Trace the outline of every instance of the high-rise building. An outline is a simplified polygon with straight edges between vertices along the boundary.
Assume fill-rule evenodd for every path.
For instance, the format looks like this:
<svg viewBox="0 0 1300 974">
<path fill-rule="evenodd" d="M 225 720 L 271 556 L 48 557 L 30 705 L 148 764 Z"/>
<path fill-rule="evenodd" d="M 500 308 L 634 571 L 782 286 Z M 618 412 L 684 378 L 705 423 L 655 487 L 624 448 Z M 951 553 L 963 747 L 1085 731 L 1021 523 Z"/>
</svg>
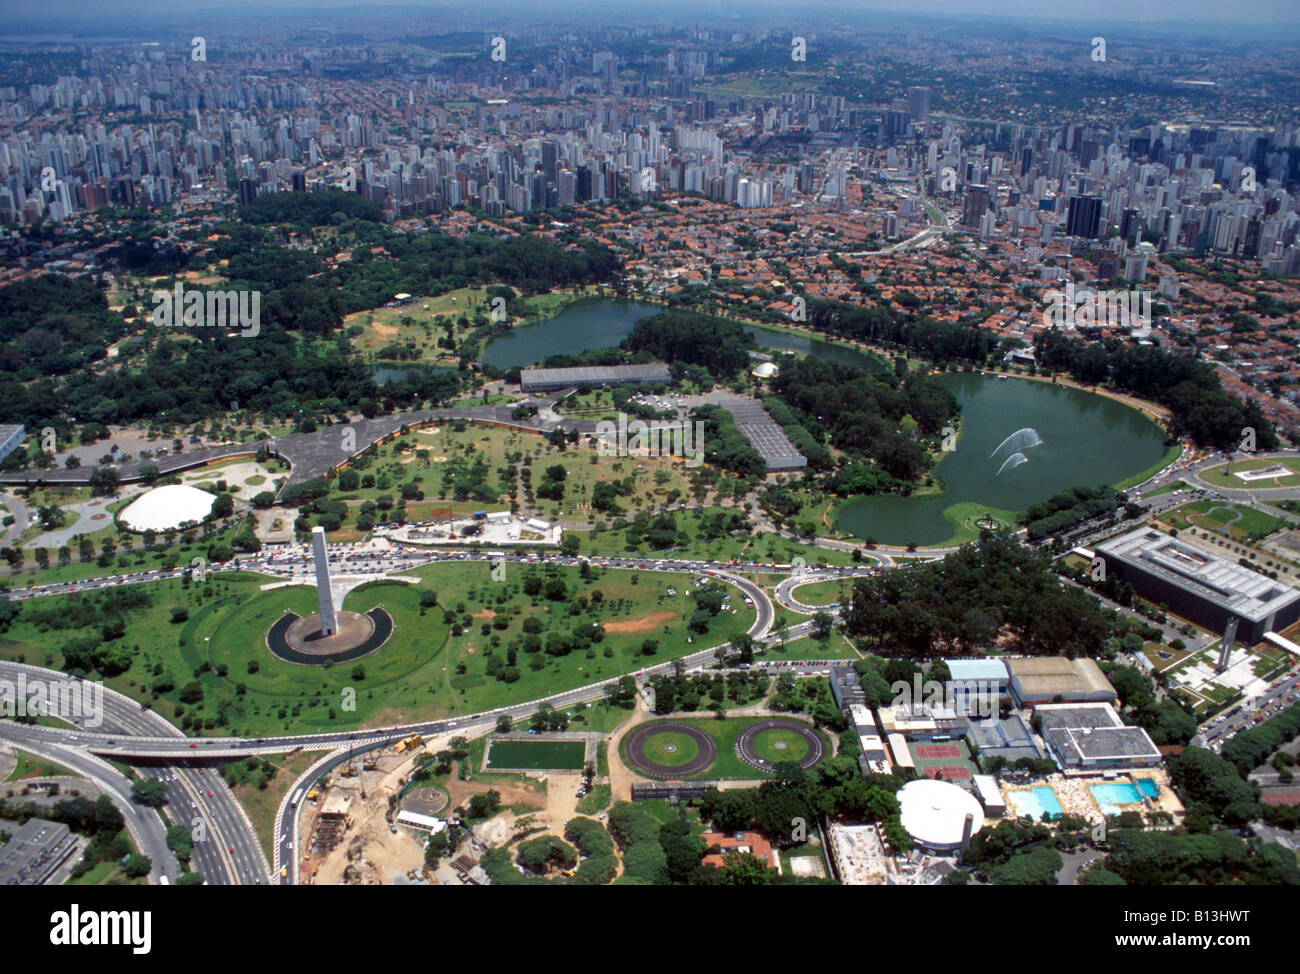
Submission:
<svg viewBox="0 0 1300 974">
<path fill-rule="evenodd" d="M 1098 197 L 1084 196 L 1074 196 L 1070 198 L 1066 224 L 1066 235 L 1096 239 L 1099 235 L 1101 221 L 1102 199 Z"/>
<path fill-rule="evenodd" d="M 907 111 L 913 120 L 923 123 L 928 117 L 930 110 L 931 89 L 927 87 L 914 86 L 907 89 Z"/>
<path fill-rule="evenodd" d="M 989 210 L 990 195 L 986 185 L 971 185 L 968 186 L 963 208 L 962 224 L 968 227 L 979 228 L 982 215 Z"/>
</svg>

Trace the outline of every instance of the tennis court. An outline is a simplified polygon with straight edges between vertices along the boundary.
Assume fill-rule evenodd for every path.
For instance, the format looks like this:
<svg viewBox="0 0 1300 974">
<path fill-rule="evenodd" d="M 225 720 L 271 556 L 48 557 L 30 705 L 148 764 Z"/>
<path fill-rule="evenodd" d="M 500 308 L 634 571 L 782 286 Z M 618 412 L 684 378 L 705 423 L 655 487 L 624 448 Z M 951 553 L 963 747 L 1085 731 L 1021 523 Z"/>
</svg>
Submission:
<svg viewBox="0 0 1300 974">
<path fill-rule="evenodd" d="M 928 744 L 926 745 L 917 745 L 915 749 L 917 758 L 924 760 L 961 758 L 960 748 L 954 744 Z"/>
<path fill-rule="evenodd" d="M 971 778 L 971 772 L 967 767 L 960 765 L 929 765 L 920 769 L 926 778 L 937 778 L 943 780 L 966 780 Z"/>
</svg>

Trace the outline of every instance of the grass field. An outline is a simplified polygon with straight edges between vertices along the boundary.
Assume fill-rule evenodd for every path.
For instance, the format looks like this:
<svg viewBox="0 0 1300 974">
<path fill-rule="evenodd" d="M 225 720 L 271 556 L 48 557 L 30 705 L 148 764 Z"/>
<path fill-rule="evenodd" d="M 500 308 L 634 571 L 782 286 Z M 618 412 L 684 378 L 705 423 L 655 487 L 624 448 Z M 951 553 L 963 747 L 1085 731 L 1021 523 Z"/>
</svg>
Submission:
<svg viewBox="0 0 1300 974">
<path fill-rule="evenodd" d="M 488 770 L 582 770 L 586 744 L 579 740 L 571 741 L 539 740 L 535 741 L 493 740 L 488 751 Z"/>
<path fill-rule="evenodd" d="M 674 718 L 673 722 L 696 727 L 712 737 L 717 747 L 717 755 L 712 766 L 693 777 L 704 780 L 723 779 L 759 779 L 771 776 L 743 762 L 735 751 L 736 738 L 743 730 L 755 722 L 756 718 L 723 718 L 680 719 Z M 663 733 L 650 736 L 650 742 L 659 742 L 658 749 L 646 748 L 651 760 L 660 760 L 664 755 L 660 753 L 666 743 L 679 743 L 690 739 L 680 733 Z M 771 731 L 759 736 L 774 753 L 780 755 L 775 760 L 799 760 L 789 757 L 789 751 L 783 752 L 774 746 L 781 738 L 776 731 Z M 680 756 L 680 752 L 667 752 L 669 757 L 679 756 L 675 760 L 661 762 L 667 764 L 682 764 L 690 758 Z M 620 746 L 620 757 L 627 765 L 626 736 Z M 823 733 L 818 730 L 825 743 L 825 754 L 831 754 L 831 748 Z M 778 732 L 791 738 L 797 737 L 789 732 Z M 756 741 L 756 749 L 763 751 Z M 805 746 L 800 739 L 799 746 Z"/>
<path fill-rule="evenodd" d="M 248 815 L 263 851 L 269 861 L 273 861 L 275 834 L 275 817 L 279 803 L 298 777 L 322 756 L 322 752 L 309 752 L 295 754 L 258 756 L 278 769 L 265 788 L 258 788 L 251 784 L 239 784 L 233 787 L 233 793 Z"/>
<path fill-rule="evenodd" d="M 1229 463 L 1201 471 L 1198 476 L 1207 483 L 1220 487 L 1252 490 L 1300 486 L 1300 457 L 1277 457 L 1275 458 L 1255 458 L 1243 460 L 1234 460 Z M 1263 469 L 1280 464 L 1292 473 L 1284 475 L 1270 479 L 1252 480 L 1243 480 L 1235 476 L 1235 472 L 1243 472 Z"/>
<path fill-rule="evenodd" d="M 861 658 L 844 637 L 837 633 L 832 633 L 827 640 L 819 640 L 811 636 L 805 636 L 788 642 L 783 646 L 777 643 L 766 649 L 759 658 L 765 662 L 786 660 L 855 659 Z"/>
<path fill-rule="evenodd" d="M 73 776 L 73 772 L 57 763 L 19 749 L 15 748 L 14 753 L 17 762 L 15 768 L 5 780 L 10 781 L 20 781 L 25 779 L 55 776 Z"/>
<path fill-rule="evenodd" d="M 1181 530 L 1191 526 L 1228 534 L 1232 539 L 1242 542 L 1254 542 L 1287 525 L 1283 520 L 1242 503 L 1213 500 L 1205 500 L 1182 505 L 1162 515 L 1162 519 Z"/>
<path fill-rule="evenodd" d="M 492 581 L 490 566 L 441 563 L 416 569 L 419 585 L 393 581 L 366 585 L 349 593 L 343 608 L 360 612 L 382 604 L 395 621 L 395 632 L 382 649 L 354 663 L 325 667 L 289 664 L 272 656 L 265 644 L 266 629 L 288 609 L 304 615 L 317 609 L 314 587 L 290 586 L 261 591 L 268 579 L 248 573 L 221 573 L 202 586 L 171 580 L 131 587 L 147 595 L 150 604 L 127 609 L 120 615 L 127 634 L 106 641 L 126 667 L 106 680 L 108 686 L 151 704 L 190 733 L 236 733 L 248 736 L 381 724 L 491 709 L 504 703 L 526 701 L 631 671 L 722 642 L 753 624 L 755 614 L 735 595 L 736 614 L 723 610 L 688 644 L 687 624 L 695 610 L 693 576 L 597 569 L 583 582 L 578 569 L 558 566 L 513 567 L 505 583 Z M 60 669 L 68 642 L 87 638 L 102 643 L 101 621 L 71 630 L 50 624 L 69 612 L 75 598 L 62 595 L 24 601 L 21 614 L 0 640 L 0 656 Z M 564 582 L 568 602 L 528 596 L 522 587 L 529 576 Z M 592 624 L 603 626 L 603 638 L 586 646 L 573 647 L 574 632 L 590 633 Z M 599 706 L 588 711 L 593 721 L 619 723 L 622 717 Z M 420 595 L 431 588 L 438 594 L 438 606 L 421 611 Z M 657 642 L 652 656 L 641 653 L 647 639 Z M 187 613 L 173 623 L 173 608 Z M 89 597 L 97 605 L 106 595 Z"/>
<path fill-rule="evenodd" d="M 353 339 L 354 346 L 362 353 L 380 360 L 418 361 L 427 364 L 442 364 L 455 366 L 458 360 L 454 351 L 439 347 L 437 341 L 446 335 L 447 324 L 453 326 L 453 341 L 459 343 L 474 326 L 471 320 L 476 309 L 486 298 L 486 290 L 478 288 L 462 288 L 434 297 L 417 297 L 409 304 L 395 308 L 384 307 L 353 313 L 344 319 L 345 330 L 355 326 L 361 330 Z M 404 354 L 394 354 L 399 348 Z"/>
<path fill-rule="evenodd" d="M 799 761 L 807 756 L 809 748 L 806 740 L 800 735 L 792 731 L 781 728 L 774 728 L 762 732 L 754 738 L 754 749 L 759 757 L 775 764 L 782 761 Z"/>
<path fill-rule="evenodd" d="M 699 753 L 698 743 L 688 735 L 677 731 L 665 730 L 653 734 L 645 739 L 643 750 L 648 759 L 658 764 L 673 767 L 677 767 L 688 763 L 697 757 Z"/>
<path fill-rule="evenodd" d="M 795 588 L 792 593 L 793 597 L 804 604 L 815 606 L 823 606 L 846 602 L 851 596 L 853 583 L 853 579 L 838 579 L 806 583 Z"/>
<path fill-rule="evenodd" d="M 590 792 L 578 802 L 576 809 L 580 815 L 593 816 L 610 806 L 612 799 L 612 793 L 611 786 L 606 784 L 599 784 L 593 786 Z"/>
</svg>

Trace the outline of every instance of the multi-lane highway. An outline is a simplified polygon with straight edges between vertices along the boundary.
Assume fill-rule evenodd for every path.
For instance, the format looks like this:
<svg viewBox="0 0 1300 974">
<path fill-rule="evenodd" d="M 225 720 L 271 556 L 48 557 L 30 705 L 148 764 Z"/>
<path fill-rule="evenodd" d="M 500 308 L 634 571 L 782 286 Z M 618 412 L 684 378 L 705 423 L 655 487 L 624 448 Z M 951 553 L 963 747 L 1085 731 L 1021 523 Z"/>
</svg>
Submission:
<svg viewBox="0 0 1300 974">
<path fill-rule="evenodd" d="M 107 762 L 80 746 L 78 741 L 54 742 L 38 732 L 38 727 L 9 721 L 0 721 L 4 740 L 34 754 L 57 763 L 94 783 L 102 794 L 108 795 L 123 814 L 127 829 L 139 851 L 153 862 L 150 877 L 157 884 L 164 878 L 173 883 L 178 875 L 178 863 L 166 843 L 166 828 L 161 818 L 154 810 L 135 803 L 131 796 L 131 783 Z"/>
<path fill-rule="evenodd" d="M 249 820 L 219 773 L 213 768 L 191 767 L 188 757 L 178 766 L 145 763 L 138 767 L 141 776 L 161 781 L 166 788 L 167 809 L 176 822 L 189 826 L 194 834 L 192 867 L 213 884 L 266 882 L 269 870 Z M 79 728 L 77 739 L 72 744 L 49 733 L 57 728 L 42 728 L 0 720 L 0 738 L 28 747 L 34 744 L 54 748 L 77 746 L 93 752 L 91 741 L 135 737 L 186 742 L 185 734 L 156 712 L 107 687 L 102 689 L 102 714 L 61 714 L 63 720 Z M 0 661 L 0 678 L 16 686 L 22 677 L 33 688 L 38 680 L 49 683 L 73 680 L 69 675 L 17 662 Z"/>
</svg>

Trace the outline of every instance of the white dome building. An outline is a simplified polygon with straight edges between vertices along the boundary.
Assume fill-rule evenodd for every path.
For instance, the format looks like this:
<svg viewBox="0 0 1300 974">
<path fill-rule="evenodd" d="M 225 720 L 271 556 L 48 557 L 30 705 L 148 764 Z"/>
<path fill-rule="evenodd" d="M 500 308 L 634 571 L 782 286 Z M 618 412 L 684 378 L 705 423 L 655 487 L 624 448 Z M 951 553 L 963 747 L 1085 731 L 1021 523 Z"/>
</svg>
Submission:
<svg viewBox="0 0 1300 974">
<path fill-rule="evenodd" d="M 956 785 L 936 779 L 917 779 L 906 784 L 898 792 L 901 823 L 917 845 L 934 852 L 950 852 L 959 849 L 967 837 L 966 822 L 970 816 L 969 837 L 978 832 L 984 824 L 984 815 L 981 805 L 973 795 Z"/>
<path fill-rule="evenodd" d="M 150 490 L 135 500 L 120 513 L 119 518 L 130 529 L 142 532 L 147 530 L 162 531 L 177 529 L 187 522 L 200 522 L 210 514 L 216 497 L 208 492 L 187 485 L 169 485 Z"/>
<path fill-rule="evenodd" d="M 755 366 L 750 372 L 754 376 L 763 379 L 769 379 L 775 377 L 779 372 L 779 367 L 772 362 L 764 361 Z"/>
</svg>

